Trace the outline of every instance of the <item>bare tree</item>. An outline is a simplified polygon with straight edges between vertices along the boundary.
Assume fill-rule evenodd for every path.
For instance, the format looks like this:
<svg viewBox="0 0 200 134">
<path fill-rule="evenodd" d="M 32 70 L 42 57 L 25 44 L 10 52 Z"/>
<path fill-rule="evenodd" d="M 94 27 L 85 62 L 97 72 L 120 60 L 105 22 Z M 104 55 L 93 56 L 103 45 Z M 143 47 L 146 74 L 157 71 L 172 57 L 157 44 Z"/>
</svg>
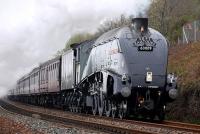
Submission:
<svg viewBox="0 0 200 134">
<path fill-rule="evenodd" d="M 194 19 L 197 19 L 199 15 L 200 7 L 198 3 L 200 3 L 198 0 L 190 0 L 192 1 L 184 0 L 152 0 L 152 3 L 148 13 L 149 13 L 150 25 L 154 28 L 158 30 L 168 38 L 172 42 L 176 40 L 181 33 L 181 28 L 183 24 Z"/>
</svg>

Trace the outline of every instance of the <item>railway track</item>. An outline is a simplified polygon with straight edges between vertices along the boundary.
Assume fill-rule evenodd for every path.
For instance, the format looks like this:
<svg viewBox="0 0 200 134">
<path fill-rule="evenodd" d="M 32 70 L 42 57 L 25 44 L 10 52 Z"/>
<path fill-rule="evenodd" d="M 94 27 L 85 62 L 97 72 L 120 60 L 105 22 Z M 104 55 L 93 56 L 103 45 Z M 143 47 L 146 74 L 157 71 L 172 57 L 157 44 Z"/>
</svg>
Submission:
<svg viewBox="0 0 200 134">
<path fill-rule="evenodd" d="M 174 127 L 174 128 L 188 131 L 192 131 L 195 132 L 200 133 L 200 125 L 185 123 L 180 122 L 168 121 L 164 121 L 163 123 L 164 125 Z"/>
<path fill-rule="evenodd" d="M 94 115 L 76 114 L 59 110 L 51 109 L 29 105 L 23 105 L 19 103 L 12 102 L 5 100 L 7 101 L 0 101 L 0 104 L 6 109 L 14 111 L 19 113 L 22 114 L 30 116 L 37 115 L 42 119 L 66 125 L 75 125 L 79 127 L 87 128 L 89 129 L 96 130 L 107 133 L 142 133 L 146 134 L 155 133 L 200 133 L 200 125 L 196 125 L 185 123 L 175 122 L 169 121 L 165 121 L 161 124 L 155 123 L 146 122 L 131 120 L 112 119 L 112 118 L 93 116 Z"/>
</svg>

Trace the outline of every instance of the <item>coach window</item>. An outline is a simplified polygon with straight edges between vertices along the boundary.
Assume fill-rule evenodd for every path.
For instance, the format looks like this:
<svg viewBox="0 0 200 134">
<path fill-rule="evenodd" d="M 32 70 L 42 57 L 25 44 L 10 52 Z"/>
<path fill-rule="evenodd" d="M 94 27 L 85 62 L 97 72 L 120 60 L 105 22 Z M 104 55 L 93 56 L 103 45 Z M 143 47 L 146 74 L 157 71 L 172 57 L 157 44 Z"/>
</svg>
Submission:
<svg viewBox="0 0 200 134">
<path fill-rule="evenodd" d="M 53 64 L 55 65 L 55 69 L 54 72 L 55 76 L 54 76 L 56 79 L 56 75 L 57 63 Z"/>
<path fill-rule="evenodd" d="M 44 78 L 44 70 L 42 68 L 41 75 L 41 80 L 43 84 Z"/>
<path fill-rule="evenodd" d="M 41 82 L 43 85 L 44 76 L 44 72 L 42 68 L 41 73 Z"/>
<path fill-rule="evenodd" d="M 54 69 L 53 74 L 53 78 L 55 81 L 56 73 L 56 63 L 54 63 Z"/>
<path fill-rule="evenodd" d="M 56 73 L 57 79 L 58 81 L 59 79 L 59 63 L 57 63 L 57 67 L 58 67 L 56 72 L 58 73 Z"/>
<path fill-rule="evenodd" d="M 37 77 L 36 75 L 37 81 L 38 83 L 39 81 L 39 72 L 36 73 Z"/>
<path fill-rule="evenodd" d="M 53 79 L 54 68 L 54 64 L 52 64 L 52 70 L 51 75 L 51 79 Z"/>
<path fill-rule="evenodd" d="M 53 80 L 54 76 L 54 64 L 52 64 L 52 74 L 51 72 L 52 76 L 51 74 Z"/>
<path fill-rule="evenodd" d="M 34 73 L 33 79 L 33 83 L 35 86 L 35 83 L 36 73 Z"/>
<path fill-rule="evenodd" d="M 54 80 L 56 80 L 56 63 L 54 63 L 54 68 L 55 66 L 54 71 Z"/>
<path fill-rule="evenodd" d="M 34 72 L 31 76 L 30 86 L 31 85 L 35 84 L 34 83 Z"/>
<path fill-rule="evenodd" d="M 45 81 L 45 69 L 43 69 L 43 81 Z"/>
<path fill-rule="evenodd" d="M 40 73 L 39 77 L 40 81 L 39 80 L 40 84 L 42 80 L 42 71 L 40 71 Z"/>
<path fill-rule="evenodd" d="M 54 81 L 56 77 L 56 63 L 54 63 Z"/>
<path fill-rule="evenodd" d="M 55 72 L 56 72 L 55 76 L 55 80 L 57 80 L 58 68 L 58 63 L 56 63 L 56 68 Z"/>
<path fill-rule="evenodd" d="M 51 80 L 53 77 L 53 67 L 54 67 L 52 63 L 51 65 Z"/>
<path fill-rule="evenodd" d="M 51 72 L 51 67 L 50 69 L 51 66 L 49 64 L 48 69 L 48 73 L 47 71 L 48 75 L 47 74 L 48 78 Z M 49 77 L 49 79 L 50 79 L 50 78 Z"/>
<path fill-rule="evenodd" d="M 46 77 L 46 83 L 48 80 L 48 73 L 49 71 L 47 67 L 46 68 L 46 73 L 45 71 L 46 75 L 45 74 Z"/>
<path fill-rule="evenodd" d="M 43 69 L 43 82 L 45 79 L 45 69 Z"/>
<path fill-rule="evenodd" d="M 55 80 L 57 80 L 57 61 L 55 64 Z"/>
<path fill-rule="evenodd" d="M 51 74 L 52 66 L 50 64 L 49 67 L 49 77 Z"/>
<path fill-rule="evenodd" d="M 49 64 L 49 72 L 51 70 L 51 66 Z"/>
</svg>

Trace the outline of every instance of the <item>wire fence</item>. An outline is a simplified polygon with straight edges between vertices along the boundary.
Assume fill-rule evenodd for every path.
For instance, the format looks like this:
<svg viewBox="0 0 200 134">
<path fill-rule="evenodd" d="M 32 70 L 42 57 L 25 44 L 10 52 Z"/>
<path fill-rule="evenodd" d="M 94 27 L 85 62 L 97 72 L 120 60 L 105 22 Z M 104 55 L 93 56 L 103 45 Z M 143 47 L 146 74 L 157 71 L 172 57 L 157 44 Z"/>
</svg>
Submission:
<svg viewBox="0 0 200 134">
<path fill-rule="evenodd" d="M 182 42 L 183 44 L 187 44 L 193 42 L 200 41 L 200 20 L 195 21 L 190 23 L 185 24 L 182 29 L 182 41 L 179 40 L 178 42 Z"/>
</svg>

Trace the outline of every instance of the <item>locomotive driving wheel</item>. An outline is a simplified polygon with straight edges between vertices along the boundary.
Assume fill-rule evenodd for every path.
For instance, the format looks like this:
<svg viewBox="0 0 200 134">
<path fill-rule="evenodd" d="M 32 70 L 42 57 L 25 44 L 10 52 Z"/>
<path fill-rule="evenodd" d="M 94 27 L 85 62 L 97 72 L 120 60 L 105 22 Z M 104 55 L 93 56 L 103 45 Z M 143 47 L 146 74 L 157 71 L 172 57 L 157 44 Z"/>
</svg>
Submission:
<svg viewBox="0 0 200 134">
<path fill-rule="evenodd" d="M 165 104 L 164 104 L 162 99 L 164 98 L 162 95 L 162 94 L 158 97 L 157 104 L 157 111 L 156 109 L 155 113 L 157 116 L 159 120 L 159 121 L 163 121 L 165 118 L 165 111 L 166 113 L 165 108 Z"/>
<path fill-rule="evenodd" d="M 111 101 L 109 99 L 105 99 L 104 104 L 105 109 L 104 107 L 105 111 L 105 113 L 107 117 L 109 117 L 111 113 L 112 107 Z"/>
<path fill-rule="evenodd" d="M 118 115 L 120 119 L 124 118 L 126 116 L 127 108 L 127 101 L 123 101 L 119 104 L 119 108 Z"/>
<path fill-rule="evenodd" d="M 163 105 L 164 106 L 160 106 L 158 110 L 157 116 L 158 116 L 159 121 L 163 121 L 165 118 L 165 106 Z"/>
<path fill-rule="evenodd" d="M 115 118 L 116 117 L 117 109 L 117 105 L 113 102 L 112 101 L 111 110 L 112 118 Z"/>
<path fill-rule="evenodd" d="M 93 95 L 92 97 L 93 101 L 92 106 L 92 111 L 93 115 L 96 115 L 97 113 L 97 104 L 98 106 L 97 101 L 97 95 Z"/>
<path fill-rule="evenodd" d="M 104 111 L 104 96 L 102 91 L 100 91 L 98 98 L 98 108 L 99 116 L 102 116 Z M 101 90 L 101 89 L 100 88 L 100 90 Z"/>
</svg>

